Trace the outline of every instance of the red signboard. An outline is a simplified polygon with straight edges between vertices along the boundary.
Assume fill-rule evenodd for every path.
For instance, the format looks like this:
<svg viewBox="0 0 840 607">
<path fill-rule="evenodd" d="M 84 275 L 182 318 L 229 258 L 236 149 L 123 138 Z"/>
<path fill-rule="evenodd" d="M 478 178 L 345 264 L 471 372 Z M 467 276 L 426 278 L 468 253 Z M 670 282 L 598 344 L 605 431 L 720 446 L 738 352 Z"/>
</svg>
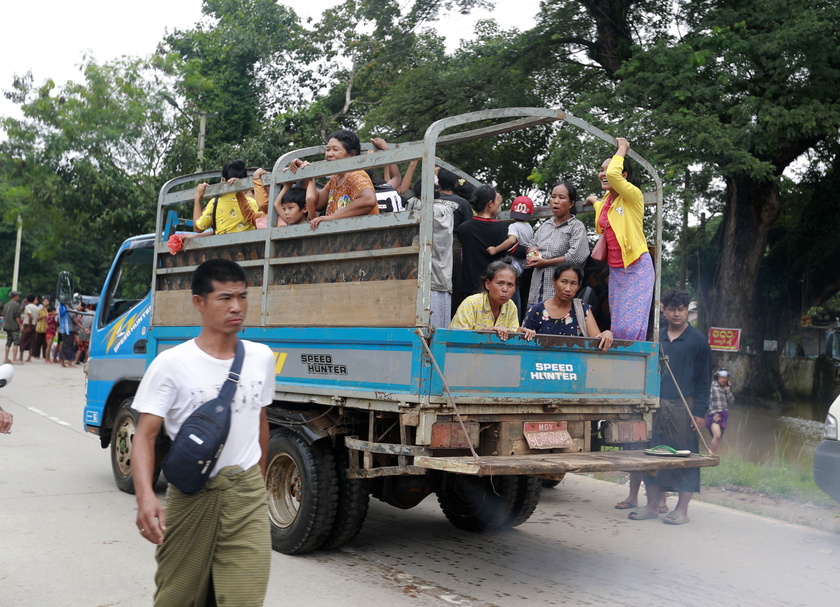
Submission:
<svg viewBox="0 0 840 607">
<path fill-rule="evenodd" d="M 741 329 L 725 328 L 720 328 L 712 327 L 709 331 L 709 343 L 712 350 L 725 351 L 739 351 L 740 345 L 740 341 Z"/>
</svg>

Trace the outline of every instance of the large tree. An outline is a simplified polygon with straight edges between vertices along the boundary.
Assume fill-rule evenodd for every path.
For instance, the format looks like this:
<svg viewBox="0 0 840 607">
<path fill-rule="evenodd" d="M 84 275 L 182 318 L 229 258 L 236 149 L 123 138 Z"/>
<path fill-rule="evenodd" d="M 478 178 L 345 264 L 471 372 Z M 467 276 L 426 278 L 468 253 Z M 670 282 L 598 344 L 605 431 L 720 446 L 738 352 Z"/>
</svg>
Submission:
<svg viewBox="0 0 840 607">
<path fill-rule="evenodd" d="M 37 86 L 30 77 L 17 78 L 8 96 L 21 105 L 23 119 L 2 119 L 7 138 L 0 146 L 0 206 L 6 219 L 23 218 L 24 241 L 21 277 L 25 286 L 40 291 L 50 291 L 59 269 L 73 269 L 83 288 L 89 292 L 98 289 L 116 246 L 126 237 L 150 231 L 154 225 L 157 196 L 165 159 L 173 140 L 172 111 L 161 96 L 171 90 L 147 60 L 122 59 L 102 65 L 91 60 L 83 67 L 84 82 L 57 86 L 50 80 Z M 14 232 L 4 231 L 0 238 L 11 245 Z M 7 259 L 15 247 L 3 246 L 4 267 Z"/>
<path fill-rule="evenodd" d="M 840 44 L 840 6 L 820 0 L 716 0 L 668 3 L 641 0 L 634 2 L 587 2 L 544 5 L 539 26 L 522 38 L 534 53 L 519 56 L 544 78 L 555 81 L 567 97 L 571 73 L 580 87 L 572 107 L 611 131 L 625 134 L 643 153 L 649 150 L 666 176 L 679 188 L 686 172 L 702 171 L 711 196 L 715 183 L 707 178 L 711 172 L 723 181 L 722 218 L 715 240 L 715 273 L 701 293 L 710 324 L 743 328 L 747 347 L 760 351 L 762 338 L 778 336 L 762 331 L 759 297 L 766 285 L 759 283 L 760 269 L 769 262 L 772 230 L 786 204 L 803 205 L 807 196 L 785 196 L 781 184 L 788 173 L 795 179 L 806 169 L 811 183 L 831 179 L 828 169 L 835 164 L 840 120 Z M 774 313 L 780 327 L 800 313 L 802 305 L 814 304 L 840 289 L 840 272 L 829 272 L 799 301 Z M 734 357 L 727 363 L 737 368 L 746 383 L 761 381 L 760 357 Z M 796 244 L 804 254 L 820 245 L 817 239 L 802 239 Z M 833 233 L 818 223 L 799 229 Z M 796 283 L 801 276 L 773 276 Z"/>
</svg>

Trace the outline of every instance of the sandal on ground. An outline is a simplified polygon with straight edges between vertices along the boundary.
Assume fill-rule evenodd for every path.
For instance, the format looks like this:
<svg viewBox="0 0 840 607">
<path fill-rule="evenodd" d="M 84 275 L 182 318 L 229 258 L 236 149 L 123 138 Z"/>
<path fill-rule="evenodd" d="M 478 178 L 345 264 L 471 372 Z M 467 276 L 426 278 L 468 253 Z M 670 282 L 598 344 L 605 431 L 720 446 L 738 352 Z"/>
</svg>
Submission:
<svg viewBox="0 0 840 607">
<path fill-rule="evenodd" d="M 638 508 L 629 513 L 628 519 L 633 520 L 643 520 L 654 519 L 658 518 L 658 514 L 648 511 L 647 508 L 641 507 L 643 508 Z"/>
<path fill-rule="evenodd" d="M 670 525 L 681 525 L 689 522 L 690 519 L 685 515 L 672 510 L 663 520 L 664 523 Z"/>
<path fill-rule="evenodd" d="M 615 509 L 624 510 L 638 507 L 638 503 L 632 503 L 626 500 L 624 500 L 619 502 L 615 505 Z"/>
<path fill-rule="evenodd" d="M 663 506 L 659 506 L 658 511 L 661 514 L 665 514 L 669 512 L 669 509 L 667 505 L 661 505 Z"/>
</svg>

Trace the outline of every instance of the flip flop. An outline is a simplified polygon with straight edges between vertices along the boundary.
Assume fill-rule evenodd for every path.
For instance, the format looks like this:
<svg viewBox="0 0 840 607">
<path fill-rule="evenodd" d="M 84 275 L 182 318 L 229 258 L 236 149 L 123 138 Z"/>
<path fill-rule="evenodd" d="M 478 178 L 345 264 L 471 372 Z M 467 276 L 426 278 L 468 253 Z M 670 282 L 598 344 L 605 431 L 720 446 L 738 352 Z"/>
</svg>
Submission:
<svg viewBox="0 0 840 607">
<path fill-rule="evenodd" d="M 644 450 L 644 453 L 650 455 L 677 457 L 687 457 L 691 454 L 691 450 L 678 450 L 666 445 L 661 445 Z"/>
<path fill-rule="evenodd" d="M 669 512 L 669 509 L 667 505 L 664 505 L 659 507 L 658 512 L 661 514 L 665 514 Z"/>
<path fill-rule="evenodd" d="M 649 511 L 645 507 L 641 508 L 638 508 L 629 513 L 628 519 L 633 520 L 643 520 L 654 519 L 658 518 L 658 514 Z"/>
<path fill-rule="evenodd" d="M 681 513 L 677 513 L 675 510 L 670 513 L 663 520 L 664 524 L 673 525 L 681 525 L 689 522 L 689 518 Z"/>
<path fill-rule="evenodd" d="M 619 502 L 615 505 L 615 509 L 624 510 L 632 508 L 637 508 L 639 504 L 634 504 L 629 502 L 625 500 L 624 500 L 620 502 Z"/>
</svg>

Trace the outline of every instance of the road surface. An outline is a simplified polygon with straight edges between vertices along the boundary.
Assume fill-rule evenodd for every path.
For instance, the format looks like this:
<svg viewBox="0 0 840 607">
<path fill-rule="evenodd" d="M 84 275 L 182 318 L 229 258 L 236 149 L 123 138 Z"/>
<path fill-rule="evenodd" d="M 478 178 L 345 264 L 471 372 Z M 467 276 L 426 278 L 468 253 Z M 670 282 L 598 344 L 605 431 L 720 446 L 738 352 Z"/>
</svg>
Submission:
<svg viewBox="0 0 840 607">
<path fill-rule="evenodd" d="M 527 523 L 511 531 L 475 535 L 455 529 L 445 519 L 432 496 L 415 509 L 403 512 L 373 499 L 366 525 L 357 539 L 340 550 L 293 557 L 274 553 L 266 605 L 352 607 L 616 605 L 784 607 L 836 605 L 840 596 L 840 536 L 697 502 L 690 507 L 691 523 L 673 528 L 657 520 L 630 521 L 612 506 L 626 495 L 623 487 L 585 477 L 570 476 L 559 487 L 545 491 L 538 510 Z M 82 432 L 84 376 L 80 368 L 64 369 L 39 362 L 16 367 L 14 382 L 0 391 L 0 405 L 15 416 L 12 435 L 0 435 L 0 606 L 129 607 L 152 605 L 155 548 L 140 537 L 134 523 L 134 497 L 117 491 L 111 476 L 109 454 L 99 446 L 98 438 Z"/>
</svg>

